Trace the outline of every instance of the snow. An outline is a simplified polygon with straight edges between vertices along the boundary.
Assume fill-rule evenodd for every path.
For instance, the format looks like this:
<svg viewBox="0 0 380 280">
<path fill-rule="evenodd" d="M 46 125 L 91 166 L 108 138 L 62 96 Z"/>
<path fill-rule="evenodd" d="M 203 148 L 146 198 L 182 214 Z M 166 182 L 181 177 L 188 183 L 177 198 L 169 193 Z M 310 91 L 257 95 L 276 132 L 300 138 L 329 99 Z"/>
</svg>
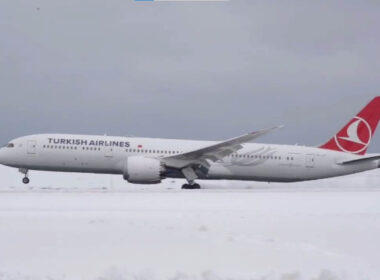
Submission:
<svg viewBox="0 0 380 280">
<path fill-rule="evenodd" d="M 337 179 L 293 184 L 276 184 L 241 182 L 205 182 L 205 190 L 183 191 L 178 188 L 182 180 L 168 180 L 157 186 L 138 186 L 125 183 L 119 176 L 67 174 L 40 172 L 31 172 L 31 186 L 20 186 L 21 175 L 12 169 L 1 167 L 0 172 L 0 280 L 23 279 L 93 279 L 102 280 L 143 279 L 214 280 L 224 279 L 279 280 L 293 280 L 380 279 L 380 203 L 379 172 L 369 172 Z"/>
</svg>

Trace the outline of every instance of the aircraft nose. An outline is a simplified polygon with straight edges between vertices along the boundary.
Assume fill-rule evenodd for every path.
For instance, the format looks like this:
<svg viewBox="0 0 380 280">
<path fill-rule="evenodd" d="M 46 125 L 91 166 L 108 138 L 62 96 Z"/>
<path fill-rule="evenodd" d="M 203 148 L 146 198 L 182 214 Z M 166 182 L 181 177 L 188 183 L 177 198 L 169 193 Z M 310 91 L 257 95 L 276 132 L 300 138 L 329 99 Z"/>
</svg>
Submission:
<svg viewBox="0 0 380 280">
<path fill-rule="evenodd" d="M 0 148 L 0 164 L 3 164 L 3 156 L 4 158 L 3 153 L 4 148 Z"/>
<path fill-rule="evenodd" d="M 0 151 L 0 164 L 7 164 L 6 153 L 6 152 L 5 148 L 1 148 Z"/>
</svg>

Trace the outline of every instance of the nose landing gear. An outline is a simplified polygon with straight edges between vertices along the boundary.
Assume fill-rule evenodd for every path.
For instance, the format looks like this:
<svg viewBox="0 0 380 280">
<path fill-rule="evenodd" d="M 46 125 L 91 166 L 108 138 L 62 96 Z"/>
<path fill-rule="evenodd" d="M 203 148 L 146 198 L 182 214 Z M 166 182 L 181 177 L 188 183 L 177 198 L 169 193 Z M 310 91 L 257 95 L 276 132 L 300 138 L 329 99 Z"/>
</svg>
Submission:
<svg viewBox="0 0 380 280">
<path fill-rule="evenodd" d="M 24 179 L 23 177 L 22 181 L 24 184 L 28 184 L 30 181 L 30 179 L 28 177 L 28 169 L 26 169 L 20 168 L 19 171 L 20 173 L 24 174 Z"/>
</svg>

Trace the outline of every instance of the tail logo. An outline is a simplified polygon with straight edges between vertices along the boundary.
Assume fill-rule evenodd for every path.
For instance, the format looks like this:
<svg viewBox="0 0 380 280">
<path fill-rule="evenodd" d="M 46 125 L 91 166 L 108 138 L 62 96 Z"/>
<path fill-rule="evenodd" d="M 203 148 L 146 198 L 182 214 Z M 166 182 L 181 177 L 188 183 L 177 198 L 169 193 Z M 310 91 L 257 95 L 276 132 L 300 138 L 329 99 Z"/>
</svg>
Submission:
<svg viewBox="0 0 380 280">
<path fill-rule="evenodd" d="M 364 118 L 356 117 L 346 126 L 345 135 L 335 135 L 335 141 L 338 147 L 343 151 L 356 154 L 361 152 L 367 149 L 367 148 L 370 143 L 372 137 L 372 133 L 371 128 L 368 123 Z M 345 133 L 340 133 L 343 134 Z"/>
</svg>

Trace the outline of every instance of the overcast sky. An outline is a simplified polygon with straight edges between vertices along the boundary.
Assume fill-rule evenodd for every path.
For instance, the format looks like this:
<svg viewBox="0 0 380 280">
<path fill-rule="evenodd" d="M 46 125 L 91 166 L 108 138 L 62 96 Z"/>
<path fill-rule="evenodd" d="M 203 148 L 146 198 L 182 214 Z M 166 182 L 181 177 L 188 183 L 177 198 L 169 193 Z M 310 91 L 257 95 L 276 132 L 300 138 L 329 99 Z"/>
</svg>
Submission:
<svg viewBox="0 0 380 280">
<path fill-rule="evenodd" d="M 214 140 L 229 138 L 250 131 L 280 124 L 286 125 L 283 129 L 260 140 L 265 142 L 316 145 L 328 139 L 374 96 L 380 94 L 380 1 L 235 1 L 215 3 L 147 3 L 130 0 L 114 1 L 97 0 L 79 1 L 56 1 L 48 0 L 32 1 L 2 0 L 0 6 L 0 142 L 4 143 L 13 138 L 34 133 L 54 132 L 204 139 Z M 380 138 L 378 133 L 369 151 L 380 151 Z"/>
</svg>

